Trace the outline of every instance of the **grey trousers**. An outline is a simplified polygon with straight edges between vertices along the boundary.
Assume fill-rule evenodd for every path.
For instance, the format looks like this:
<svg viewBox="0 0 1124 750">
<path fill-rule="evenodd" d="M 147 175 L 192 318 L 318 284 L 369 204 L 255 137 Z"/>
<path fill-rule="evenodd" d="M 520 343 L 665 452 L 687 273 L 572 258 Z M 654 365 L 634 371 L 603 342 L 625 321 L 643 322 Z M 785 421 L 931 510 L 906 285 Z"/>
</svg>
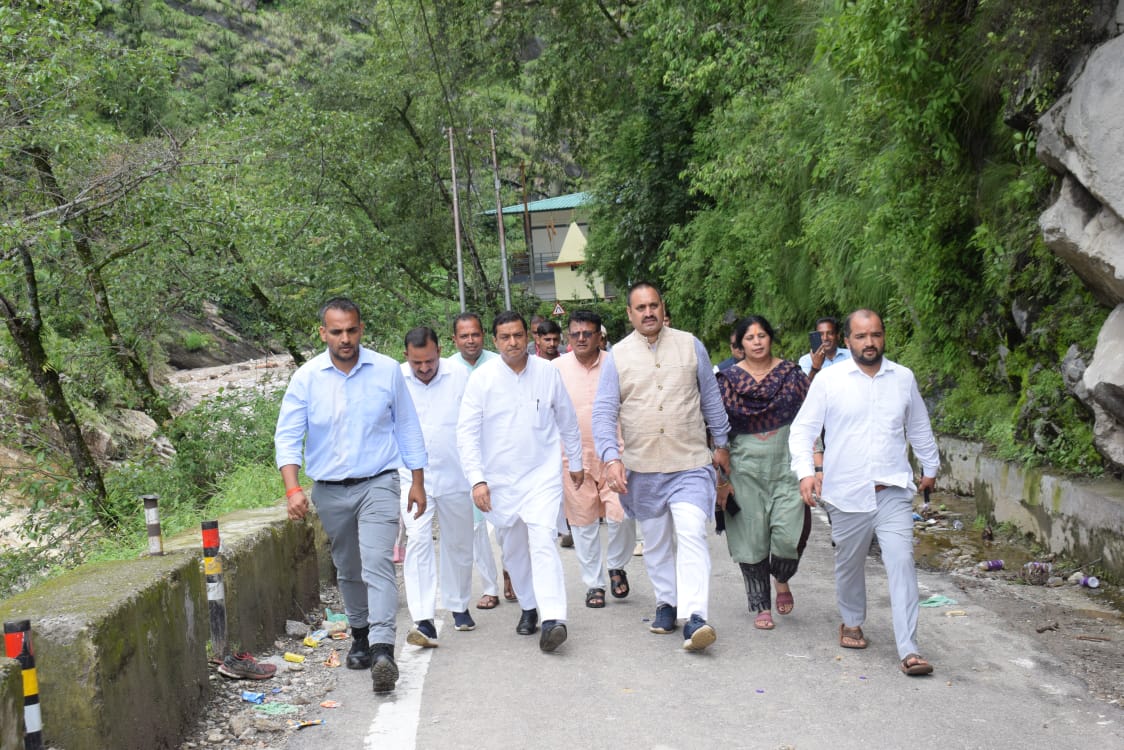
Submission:
<svg viewBox="0 0 1124 750">
<path fill-rule="evenodd" d="M 876 510 L 871 512 L 844 512 L 826 503 L 831 523 L 832 538 L 835 543 L 835 569 L 837 601 L 844 625 L 848 627 L 862 626 L 866 618 L 866 584 L 864 567 L 872 536 L 877 534 L 889 587 L 893 627 L 899 658 L 917 652 L 917 626 L 919 610 L 919 594 L 913 553 L 912 493 L 905 488 L 889 487 L 876 493 Z"/>
<path fill-rule="evenodd" d="M 390 471 L 366 482 L 348 487 L 317 482 L 313 486 L 312 499 L 331 545 L 331 556 L 337 571 L 338 584 L 351 628 L 370 627 L 368 638 L 370 644 L 394 644 L 398 591 L 396 571 L 393 561 L 393 549 L 399 530 L 399 478 L 396 471 Z"/>
</svg>

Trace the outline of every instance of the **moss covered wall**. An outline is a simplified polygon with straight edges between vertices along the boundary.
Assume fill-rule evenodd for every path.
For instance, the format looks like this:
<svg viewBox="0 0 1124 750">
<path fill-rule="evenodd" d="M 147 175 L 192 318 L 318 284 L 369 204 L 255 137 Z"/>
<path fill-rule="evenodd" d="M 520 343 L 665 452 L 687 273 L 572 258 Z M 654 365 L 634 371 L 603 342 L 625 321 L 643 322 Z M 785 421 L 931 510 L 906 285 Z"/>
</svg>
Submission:
<svg viewBox="0 0 1124 750">
<path fill-rule="evenodd" d="M 938 440 L 941 449 L 942 465 L 937 486 L 962 494 L 975 496 L 978 514 L 993 521 L 1010 523 L 1031 536 L 1050 551 L 1066 555 L 1080 562 L 1100 560 L 1099 565 L 1117 580 L 1124 580 L 1124 484 L 1110 479 L 1073 479 L 989 457 L 981 444 L 943 435 Z"/>
<path fill-rule="evenodd" d="M 46 743 L 58 748 L 174 748 L 196 716 L 208 689 L 209 619 L 199 533 L 168 539 L 164 556 L 86 565 L 0 603 L 0 620 L 31 619 Z M 259 649 L 281 631 L 288 616 L 297 619 L 318 604 L 318 567 L 315 541 L 317 522 L 290 524 L 281 505 L 269 509 L 241 512 L 220 518 L 228 608 L 228 644 L 241 649 Z M 22 711 L 22 685 L 5 681 L 0 703 L 6 725 L 13 689 Z"/>
</svg>

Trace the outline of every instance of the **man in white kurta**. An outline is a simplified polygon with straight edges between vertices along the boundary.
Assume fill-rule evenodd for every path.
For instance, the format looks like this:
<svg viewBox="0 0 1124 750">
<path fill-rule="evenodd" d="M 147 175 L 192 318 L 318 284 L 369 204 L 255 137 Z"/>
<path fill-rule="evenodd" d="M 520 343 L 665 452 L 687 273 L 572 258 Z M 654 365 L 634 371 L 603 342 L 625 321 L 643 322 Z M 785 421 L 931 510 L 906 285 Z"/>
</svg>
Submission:
<svg viewBox="0 0 1124 750">
<path fill-rule="evenodd" d="M 484 334 L 482 322 L 478 314 L 471 312 L 462 312 L 453 319 L 453 338 L 457 351 L 448 359 L 463 365 L 470 374 L 484 363 L 499 356 L 494 352 L 484 349 Z M 474 560 L 483 584 L 483 594 L 475 606 L 479 609 L 494 609 L 499 603 L 498 573 L 489 536 L 487 522 L 479 509 L 474 509 L 474 535 L 473 540 Z M 509 579 L 505 573 L 504 580 L 504 595 L 510 602 L 516 598 L 511 590 Z"/>
<path fill-rule="evenodd" d="M 472 631 L 476 625 L 467 610 L 471 593 L 473 552 L 473 505 L 469 488 L 460 463 L 455 436 L 460 403 L 468 378 L 468 371 L 458 363 L 442 359 L 437 334 L 431 328 L 423 326 L 410 330 L 405 337 L 405 359 L 401 370 L 420 422 L 428 456 L 425 475 L 425 488 L 429 502 L 424 513 L 418 518 L 407 512 L 407 495 L 402 493 L 402 517 L 408 536 L 403 572 L 408 608 L 415 625 L 407 634 L 407 642 L 424 648 L 438 645 L 434 619 L 439 580 L 443 606 L 452 613 L 456 631 Z M 432 524 L 436 514 L 440 530 L 440 576 L 436 559 Z"/>
<path fill-rule="evenodd" d="M 583 479 L 581 438 L 574 410 L 557 370 L 547 361 L 527 356 L 527 324 L 519 314 L 508 311 L 497 316 L 492 331 L 501 358 L 481 365 L 468 381 L 461 406 L 457 430 L 457 443 L 466 477 L 471 486 L 474 503 L 499 531 L 503 560 L 523 610 L 516 632 L 527 635 L 533 634 L 542 615 L 541 650 L 553 651 L 566 640 L 566 603 L 562 563 L 555 543 L 557 518 L 562 501 L 562 447 L 570 461 L 571 478 L 579 487 Z"/>
</svg>

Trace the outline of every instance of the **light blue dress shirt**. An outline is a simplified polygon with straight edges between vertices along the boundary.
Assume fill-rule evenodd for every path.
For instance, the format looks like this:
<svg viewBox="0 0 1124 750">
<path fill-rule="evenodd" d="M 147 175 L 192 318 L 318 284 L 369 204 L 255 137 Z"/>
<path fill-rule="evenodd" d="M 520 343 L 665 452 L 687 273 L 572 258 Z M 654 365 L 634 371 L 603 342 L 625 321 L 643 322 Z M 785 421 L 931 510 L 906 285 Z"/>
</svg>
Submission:
<svg viewBox="0 0 1124 750">
<path fill-rule="evenodd" d="M 278 467 L 291 464 L 302 465 L 302 441 L 305 471 L 314 480 L 331 481 L 372 476 L 389 469 L 404 467 L 411 470 L 425 468 L 427 457 L 422 430 L 398 363 L 384 355 L 360 346 L 358 361 L 347 375 L 334 366 L 327 351 L 318 355 L 298 369 L 291 379 L 283 399 L 275 433 L 276 462 Z"/>
</svg>

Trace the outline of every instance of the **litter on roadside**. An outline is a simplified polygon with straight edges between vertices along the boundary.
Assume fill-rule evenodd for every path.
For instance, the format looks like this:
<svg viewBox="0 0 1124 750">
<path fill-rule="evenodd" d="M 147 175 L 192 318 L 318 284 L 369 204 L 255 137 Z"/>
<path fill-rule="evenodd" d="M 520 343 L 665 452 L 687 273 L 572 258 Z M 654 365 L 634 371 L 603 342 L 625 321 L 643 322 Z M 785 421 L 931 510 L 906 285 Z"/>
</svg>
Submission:
<svg viewBox="0 0 1124 750">
<path fill-rule="evenodd" d="M 957 604 L 957 601 L 943 595 L 937 594 L 929 597 L 920 603 L 920 607 L 933 607 L 952 606 Z"/>
</svg>

